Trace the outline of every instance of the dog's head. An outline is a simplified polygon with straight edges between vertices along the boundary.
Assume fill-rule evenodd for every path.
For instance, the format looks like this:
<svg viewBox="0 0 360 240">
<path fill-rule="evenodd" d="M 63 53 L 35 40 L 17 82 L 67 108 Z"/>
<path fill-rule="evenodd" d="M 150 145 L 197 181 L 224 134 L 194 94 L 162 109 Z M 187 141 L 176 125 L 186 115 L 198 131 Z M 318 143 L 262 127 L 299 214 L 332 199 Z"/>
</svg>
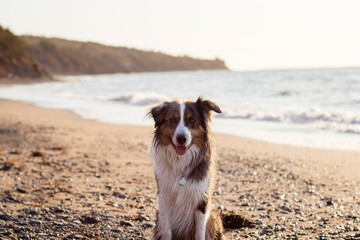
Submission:
<svg viewBox="0 0 360 240">
<path fill-rule="evenodd" d="M 155 137 L 159 142 L 161 144 L 165 146 L 172 145 L 177 154 L 182 155 L 186 154 L 188 149 L 195 145 L 200 149 L 203 144 L 208 140 L 208 131 L 209 129 L 208 124 L 211 119 L 211 110 L 221 114 L 220 108 L 212 102 L 208 100 L 203 100 L 200 96 L 196 102 L 188 101 L 180 101 L 166 102 L 156 107 L 152 108 L 149 114 L 152 116 L 155 122 Z"/>
</svg>

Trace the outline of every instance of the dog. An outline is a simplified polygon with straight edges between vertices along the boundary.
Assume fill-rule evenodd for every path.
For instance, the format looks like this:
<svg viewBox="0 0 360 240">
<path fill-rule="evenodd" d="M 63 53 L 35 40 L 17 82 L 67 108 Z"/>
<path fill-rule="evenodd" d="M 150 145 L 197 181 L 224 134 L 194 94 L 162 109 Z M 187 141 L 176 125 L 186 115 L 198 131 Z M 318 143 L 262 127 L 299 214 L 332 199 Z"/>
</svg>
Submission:
<svg viewBox="0 0 360 240">
<path fill-rule="evenodd" d="M 212 209 L 212 198 L 214 186 L 215 168 L 215 161 L 209 124 L 212 112 L 221 113 L 220 108 L 214 103 L 199 97 L 196 102 L 188 101 L 181 101 L 165 102 L 151 109 L 149 115 L 154 119 L 155 127 L 151 150 L 151 154 L 154 162 L 154 171 L 158 192 L 158 208 L 155 225 L 153 239 L 158 240 L 208 240 L 213 239 L 224 240 L 221 217 Z"/>
</svg>

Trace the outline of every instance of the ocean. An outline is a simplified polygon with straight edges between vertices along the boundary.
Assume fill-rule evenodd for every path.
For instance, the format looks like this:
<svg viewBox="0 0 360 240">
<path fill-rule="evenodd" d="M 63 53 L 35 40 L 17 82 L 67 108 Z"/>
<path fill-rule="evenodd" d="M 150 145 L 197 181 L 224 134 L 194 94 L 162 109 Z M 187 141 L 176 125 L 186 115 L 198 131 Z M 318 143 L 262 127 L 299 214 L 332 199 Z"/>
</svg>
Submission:
<svg viewBox="0 0 360 240">
<path fill-rule="evenodd" d="M 98 120 L 102 122 L 141 125 L 153 125 L 153 121 L 145 116 L 151 107 L 166 100 L 181 99 L 196 100 L 199 95 L 214 102 L 222 108 L 223 114 L 214 114 L 212 125 L 213 131 L 275 143 L 320 148 L 354 150 L 360 151 L 360 68 L 338 69 L 271 70 L 263 71 L 194 71 L 118 74 L 77 76 L 59 77 L 61 81 L 41 83 L 30 85 L 22 85 L 0 88 L 0 98 L 23 101 L 47 108 L 68 109 L 85 118 Z"/>
</svg>

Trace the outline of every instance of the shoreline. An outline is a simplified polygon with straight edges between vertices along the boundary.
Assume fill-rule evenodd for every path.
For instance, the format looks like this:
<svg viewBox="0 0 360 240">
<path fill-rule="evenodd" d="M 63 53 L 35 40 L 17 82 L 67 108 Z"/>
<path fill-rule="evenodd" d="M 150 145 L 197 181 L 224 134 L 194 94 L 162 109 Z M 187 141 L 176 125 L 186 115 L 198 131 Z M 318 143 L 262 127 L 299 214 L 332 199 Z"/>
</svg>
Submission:
<svg viewBox="0 0 360 240">
<path fill-rule="evenodd" d="M 357 125 L 346 125 L 343 130 L 341 125 L 338 124 L 337 120 L 327 128 L 320 127 L 328 124 L 332 121 L 324 123 L 320 120 L 317 124 L 312 123 L 301 124 L 290 122 L 284 119 L 278 121 L 242 118 L 236 118 L 219 116 L 213 119 L 213 131 L 271 143 L 313 148 L 347 150 L 360 152 L 360 139 L 358 134 L 345 133 L 345 128 L 351 129 L 355 129 Z M 138 107 L 136 101 L 140 101 L 139 105 L 143 105 L 147 101 L 153 101 L 151 97 L 160 101 L 161 95 L 147 96 L 143 94 L 129 94 L 121 93 L 118 101 L 116 93 L 111 93 L 114 99 L 105 97 L 108 95 L 99 94 L 100 102 L 97 96 L 90 96 L 80 94 L 72 93 L 74 99 L 78 104 L 73 104 L 69 103 L 69 98 L 55 97 L 52 99 L 51 91 L 58 91 L 54 88 L 59 87 L 61 92 L 64 92 L 66 97 L 66 91 L 73 92 L 65 87 L 68 84 L 49 84 L 49 92 L 43 87 L 31 89 L 35 92 L 28 91 L 26 86 L 1 91 L 2 97 L 18 101 L 26 101 L 40 107 L 46 107 L 58 109 L 72 109 L 72 111 L 86 119 L 96 119 L 103 122 L 108 123 L 131 124 L 152 126 L 152 119 L 142 119 L 146 114 L 145 108 Z M 23 84 L 36 83 L 36 81 L 29 82 L 25 80 L 20 80 L 16 83 Z M 115 103 L 120 105 L 126 103 L 123 108 L 114 107 L 111 111 L 110 109 Z M 224 104 L 224 114 L 231 114 L 231 110 L 226 109 L 227 104 Z M 131 113 L 126 115 L 121 113 L 121 109 L 126 109 Z M 94 98 L 94 104 L 91 108 L 87 101 Z M 305 111 L 303 114 L 307 115 L 312 113 Z M 255 115 L 263 113 L 258 113 L 255 109 Z M 321 118 L 321 114 L 314 118 Z"/>
<path fill-rule="evenodd" d="M 70 237 L 131 238 L 149 239 L 155 222 L 156 205 L 156 188 L 149 151 L 153 131 L 153 127 L 102 123 L 95 120 L 85 119 L 68 110 L 51 109 L 41 108 L 28 103 L 0 99 L 0 178 L 7 183 L 0 187 L 0 201 L 4 207 L 0 209 L 0 237 L 37 238 L 41 239 Z M 275 144 L 218 133 L 214 133 L 218 164 L 216 188 L 213 205 L 225 213 L 237 213 L 255 222 L 255 228 L 244 228 L 226 231 L 227 239 L 238 239 L 246 236 L 254 238 L 264 237 L 269 238 L 336 236 L 351 239 L 360 238 L 360 229 L 357 225 L 360 218 L 360 172 L 360 153 L 346 150 L 328 150 Z"/>
<path fill-rule="evenodd" d="M 255 154 L 265 154 L 275 153 L 285 155 L 290 152 L 299 157 L 303 157 L 304 154 L 307 159 L 312 161 L 319 160 L 323 163 L 330 165 L 334 164 L 339 165 L 339 169 L 337 169 L 337 173 L 344 177 L 348 176 L 349 174 L 356 176 L 360 179 L 360 172 L 357 171 L 360 169 L 360 151 L 346 150 L 341 149 L 321 148 L 301 146 L 290 145 L 275 143 L 224 133 L 217 132 L 213 132 L 216 143 L 218 141 L 223 142 L 223 141 L 227 142 L 231 139 L 232 148 L 243 149 L 241 148 L 251 149 L 251 152 Z M 30 105 L 32 110 L 36 109 L 39 111 L 45 111 L 58 112 L 59 115 L 65 114 L 66 118 L 72 117 L 71 118 L 86 122 L 87 121 L 97 124 L 113 126 L 117 126 L 125 129 L 129 128 L 133 130 L 136 129 L 140 129 L 149 133 L 152 134 L 153 128 L 149 126 L 141 125 L 122 124 L 114 123 L 107 123 L 92 119 L 86 119 L 70 110 L 62 109 L 56 109 L 40 107 L 33 104 L 20 101 L 4 99 L 0 98 L 0 104 L 6 104 L 15 105 L 13 106 L 23 108 Z M 346 163 L 340 164 L 336 161 L 342 161 L 344 158 Z M 318 167 L 315 162 L 313 167 Z"/>
<path fill-rule="evenodd" d="M 0 88 L 3 87 L 8 87 L 16 85 L 30 85 L 40 83 L 51 82 L 55 82 L 59 81 L 57 77 L 55 76 L 53 76 L 53 79 L 30 79 L 32 78 L 26 79 L 0 79 Z"/>
</svg>

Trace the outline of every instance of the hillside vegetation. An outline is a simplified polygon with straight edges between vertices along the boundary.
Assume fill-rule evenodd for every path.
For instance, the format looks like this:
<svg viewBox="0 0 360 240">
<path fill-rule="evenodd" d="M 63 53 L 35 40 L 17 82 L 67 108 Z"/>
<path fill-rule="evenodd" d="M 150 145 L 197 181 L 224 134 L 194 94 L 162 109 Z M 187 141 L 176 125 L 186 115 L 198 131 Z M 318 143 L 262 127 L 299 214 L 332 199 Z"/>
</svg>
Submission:
<svg viewBox="0 0 360 240">
<path fill-rule="evenodd" d="M 122 47 L 115 47 L 102 45 L 97 43 L 72 41 L 62 39 L 27 36 L 17 36 L 0 26 L 0 79 L 35 78 L 52 78 L 51 74 L 60 75 L 100 74 L 109 73 L 119 73 L 142 72 L 194 70 L 203 70 L 228 69 L 223 61 L 218 59 L 212 60 L 197 59 L 186 56 L 181 56 L 177 57 L 158 52 L 144 51 Z"/>
<path fill-rule="evenodd" d="M 38 62 L 48 71 L 53 74 L 62 75 L 92 74 L 115 73 L 143 72 L 160 71 L 196 70 L 227 69 L 224 62 L 218 59 L 212 60 L 208 60 L 196 59 L 185 56 L 181 57 L 176 57 L 157 52 L 145 51 L 123 47 L 117 47 L 107 46 L 95 43 L 72 41 L 62 39 L 27 36 L 23 36 L 22 39 L 26 44 L 28 54 Z"/>
<path fill-rule="evenodd" d="M 29 57 L 26 51 L 26 45 L 20 38 L 16 36 L 7 29 L 0 26 L 0 80 L 5 78 L 9 79 L 24 78 L 49 78 L 50 76 L 33 58 Z"/>
</svg>

